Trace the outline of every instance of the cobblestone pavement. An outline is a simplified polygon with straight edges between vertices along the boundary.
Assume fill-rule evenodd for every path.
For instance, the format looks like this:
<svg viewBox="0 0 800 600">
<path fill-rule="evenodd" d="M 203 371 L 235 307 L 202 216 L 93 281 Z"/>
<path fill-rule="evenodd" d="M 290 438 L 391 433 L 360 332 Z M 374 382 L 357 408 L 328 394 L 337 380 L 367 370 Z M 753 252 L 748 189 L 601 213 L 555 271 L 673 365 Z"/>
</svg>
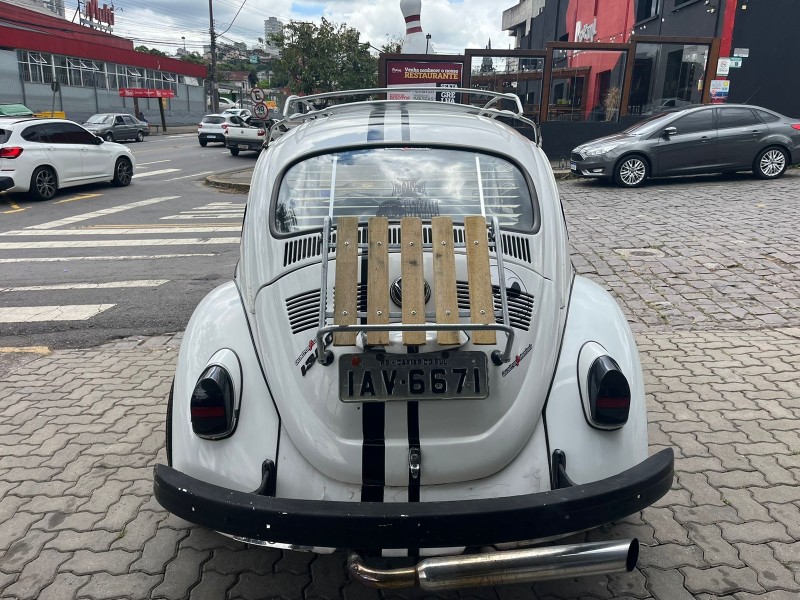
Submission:
<svg viewBox="0 0 800 600">
<path fill-rule="evenodd" d="M 638 537 L 643 546 L 638 569 L 630 574 L 429 595 L 418 592 L 381 594 L 347 581 L 343 555 L 320 556 L 250 548 L 166 514 L 151 496 L 151 465 L 163 461 L 164 411 L 180 336 L 125 340 L 90 350 L 65 350 L 31 360 L 0 378 L 0 598 L 50 599 L 187 598 L 468 598 L 521 599 L 794 600 L 800 596 L 800 341 L 798 293 L 800 175 L 769 184 L 714 178 L 653 185 L 640 191 L 623 191 L 586 181 L 561 185 L 579 270 L 609 286 L 636 327 L 648 391 L 651 449 L 675 448 L 677 476 L 672 491 L 652 507 L 617 524 L 579 536 L 591 540 Z M 617 250 L 655 248 L 664 254 L 651 258 Z"/>
</svg>

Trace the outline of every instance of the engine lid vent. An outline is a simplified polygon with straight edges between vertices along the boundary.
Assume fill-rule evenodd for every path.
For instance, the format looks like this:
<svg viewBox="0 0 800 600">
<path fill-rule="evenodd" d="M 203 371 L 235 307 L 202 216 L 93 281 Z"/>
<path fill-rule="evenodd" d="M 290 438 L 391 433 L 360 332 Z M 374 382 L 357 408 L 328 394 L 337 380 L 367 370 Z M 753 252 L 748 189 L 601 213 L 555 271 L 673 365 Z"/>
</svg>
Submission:
<svg viewBox="0 0 800 600">
<path fill-rule="evenodd" d="M 298 262 L 321 255 L 322 249 L 322 236 L 318 234 L 291 239 L 287 241 L 284 247 L 283 267 L 285 267 Z"/>
<path fill-rule="evenodd" d="M 515 282 L 511 287 L 506 287 L 510 326 L 528 332 L 531 322 L 534 303 L 534 297 L 530 294 L 521 290 Z M 467 281 L 456 281 L 459 310 L 469 310 L 470 305 L 469 296 L 469 287 Z M 494 307 L 495 313 L 501 313 L 502 309 L 499 286 L 493 284 Z M 496 318 L 497 323 L 503 322 L 500 314 Z"/>
<path fill-rule="evenodd" d="M 529 239 L 523 236 L 502 232 L 501 235 L 501 242 L 503 254 L 526 262 L 531 263 L 531 255 Z"/>
<path fill-rule="evenodd" d="M 320 295 L 320 290 L 318 289 L 291 297 L 286 300 L 286 306 L 293 335 L 313 328 L 319 325 Z"/>
</svg>

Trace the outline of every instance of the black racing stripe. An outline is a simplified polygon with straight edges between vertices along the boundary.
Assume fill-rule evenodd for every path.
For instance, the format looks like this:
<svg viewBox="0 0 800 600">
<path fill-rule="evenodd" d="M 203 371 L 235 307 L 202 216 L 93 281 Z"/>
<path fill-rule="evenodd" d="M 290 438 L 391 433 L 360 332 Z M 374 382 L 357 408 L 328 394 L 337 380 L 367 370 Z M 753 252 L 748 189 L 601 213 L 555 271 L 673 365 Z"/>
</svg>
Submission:
<svg viewBox="0 0 800 600">
<path fill-rule="evenodd" d="M 405 108 L 401 108 L 401 123 L 402 141 L 407 142 L 411 142 L 410 129 L 410 119 L 408 110 Z"/>
<path fill-rule="evenodd" d="M 367 141 L 384 141 L 385 137 L 385 107 L 379 106 L 372 110 L 369 116 Z"/>
<path fill-rule="evenodd" d="M 362 403 L 362 424 L 364 435 L 364 439 L 362 451 L 362 483 L 361 498 L 362 502 L 382 502 L 384 498 L 385 474 L 385 404 L 382 402 Z"/>
<path fill-rule="evenodd" d="M 361 498 L 362 502 L 382 502 L 384 498 L 385 474 L 385 404 L 381 402 L 374 403 L 362 403 L 362 425 L 363 435 L 362 458 L 362 483 Z M 363 290 L 367 290 L 368 256 L 363 256 L 361 260 L 361 267 L 360 282 Z M 366 324 L 366 318 L 362 318 L 361 323 Z M 381 140 L 383 130 L 381 126 Z"/>
</svg>

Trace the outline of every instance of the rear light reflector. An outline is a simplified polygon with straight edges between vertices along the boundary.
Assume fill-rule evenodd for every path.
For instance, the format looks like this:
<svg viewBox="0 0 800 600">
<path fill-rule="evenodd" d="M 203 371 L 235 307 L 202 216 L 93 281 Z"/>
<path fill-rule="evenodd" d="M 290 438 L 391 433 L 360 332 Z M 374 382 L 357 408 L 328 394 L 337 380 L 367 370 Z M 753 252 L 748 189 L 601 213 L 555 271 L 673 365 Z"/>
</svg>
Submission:
<svg viewBox="0 0 800 600">
<path fill-rule="evenodd" d="M 230 375 L 226 369 L 220 366 L 214 365 L 206 369 L 198 380 L 191 397 L 190 406 L 190 412 L 192 427 L 195 434 L 204 439 L 219 439 L 232 435 L 236 424 L 235 403 L 233 382 Z"/>
<path fill-rule="evenodd" d="M 798 124 L 792 124 L 792 128 L 796 130 L 800 130 L 800 123 L 796 123 Z"/>
<path fill-rule="evenodd" d="M 591 420 L 600 426 L 613 428 L 620 427 L 626 423 L 628 419 L 631 400 L 631 394 L 630 387 L 618 364 L 610 356 L 604 355 L 596 358 L 589 369 L 588 380 L 588 390 L 590 414 Z"/>
<path fill-rule="evenodd" d="M 23 148 L 19 147 L 7 147 L 3 148 L 0 148 L 0 158 L 14 159 L 20 156 L 23 152 Z"/>
</svg>

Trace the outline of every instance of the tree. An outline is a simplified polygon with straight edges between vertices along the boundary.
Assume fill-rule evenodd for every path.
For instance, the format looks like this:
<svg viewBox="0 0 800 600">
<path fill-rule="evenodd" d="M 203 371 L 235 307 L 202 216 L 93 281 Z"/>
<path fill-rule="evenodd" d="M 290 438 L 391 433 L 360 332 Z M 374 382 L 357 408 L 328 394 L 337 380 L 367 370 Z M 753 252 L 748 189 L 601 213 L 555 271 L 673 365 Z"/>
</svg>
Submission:
<svg viewBox="0 0 800 600">
<path fill-rule="evenodd" d="M 284 26 L 283 32 L 273 36 L 274 43 L 282 55 L 274 63 L 275 83 L 285 83 L 292 93 L 308 94 L 340 90 L 376 87 L 377 60 L 369 51 L 369 44 L 360 40 L 360 33 L 355 29 L 344 24 L 335 24 L 323 18 L 319 26 L 313 23 L 293 21 Z"/>
<path fill-rule="evenodd" d="M 386 54 L 392 54 L 401 53 L 403 45 L 404 40 L 397 36 L 387 36 L 387 40 L 381 47 L 380 52 Z"/>
<path fill-rule="evenodd" d="M 181 57 L 181 60 L 192 63 L 205 65 L 206 63 L 202 56 L 200 56 L 198 52 L 194 51 L 185 55 Z"/>
<path fill-rule="evenodd" d="M 162 51 L 155 48 L 149 48 L 145 45 L 141 45 L 134 48 L 135 51 L 147 53 L 158 56 L 168 57 L 169 55 Z"/>
</svg>

